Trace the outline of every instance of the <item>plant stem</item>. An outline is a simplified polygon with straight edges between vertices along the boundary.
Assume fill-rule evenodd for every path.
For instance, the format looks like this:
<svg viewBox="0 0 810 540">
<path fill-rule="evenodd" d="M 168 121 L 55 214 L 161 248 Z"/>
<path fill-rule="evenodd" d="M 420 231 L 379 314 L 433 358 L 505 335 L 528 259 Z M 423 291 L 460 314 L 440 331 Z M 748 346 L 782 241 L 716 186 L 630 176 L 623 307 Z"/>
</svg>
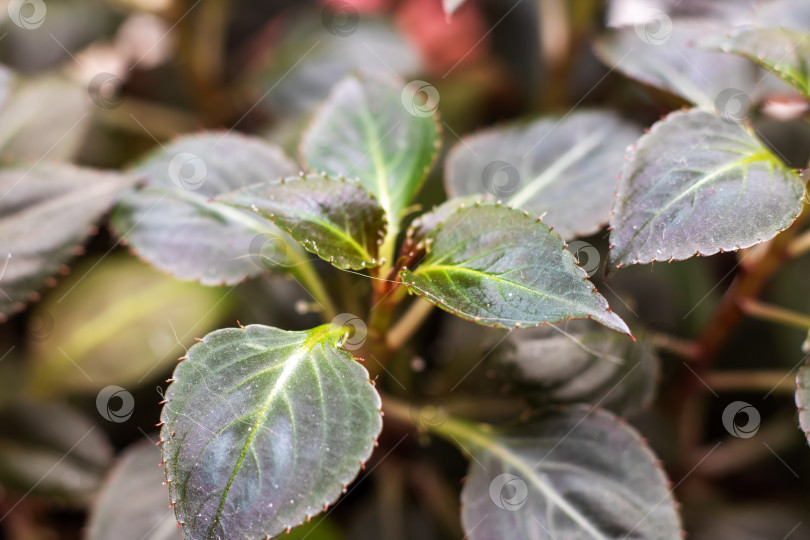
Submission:
<svg viewBox="0 0 810 540">
<path fill-rule="evenodd" d="M 183 57 L 183 62 L 192 94 L 209 125 L 222 125 L 233 115 L 233 108 L 228 98 L 223 78 L 226 30 L 230 5 L 226 0 L 209 0 L 201 5 L 199 10 L 183 21 L 185 14 L 180 17 L 176 24 L 180 24 L 180 47 Z"/>
<path fill-rule="evenodd" d="M 694 359 L 698 353 L 697 345 L 694 341 L 681 339 L 677 337 L 662 333 L 656 333 L 652 335 L 652 344 L 654 348 L 668 352 L 688 360 Z"/>
<path fill-rule="evenodd" d="M 367 323 L 368 332 L 362 349 L 358 352 L 360 357 L 367 359 L 371 357 L 372 362 L 365 364 L 371 379 L 375 378 L 388 360 L 392 351 L 387 345 L 386 338 L 394 311 L 405 292 L 404 288 L 384 280 L 376 279 L 373 282 L 373 293 Z"/>
<path fill-rule="evenodd" d="M 408 309 L 396 323 L 388 330 L 386 338 L 386 343 L 389 350 L 397 350 L 401 348 L 414 333 L 418 330 L 425 319 L 433 310 L 434 305 L 420 297 L 416 297 Z"/>
<path fill-rule="evenodd" d="M 795 393 L 796 388 L 795 377 L 791 377 L 789 372 L 770 370 L 761 370 L 757 371 L 733 371 L 709 372 L 704 377 L 706 384 L 716 392 L 761 391 L 770 393 L 775 392 L 790 394 Z"/>
<path fill-rule="evenodd" d="M 403 299 L 407 293 L 407 289 L 398 281 L 394 283 L 383 280 L 377 279 L 373 281 L 373 291 L 368 324 L 370 329 L 381 336 L 381 341 L 385 341 L 384 336 L 389 330 L 391 319 L 396 308 Z"/>
<path fill-rule="evenodd" d="M 788 450 L 795 444 L 796 436 L 796 425 L 793 411 L 783 410 L 767 421 L 762 424 L 756 434 L 756 439 L 759 444 L 750 444 L 751 440 L 730 436 L 715 450 L 708 454 L 707 448 L 700 448 L 695 453 L 692 460 L 696 463 L 700 462 L 699 474 L 703 477 L 718 478 L 742 471 L 749 470 L 759 462 L 768 459 L 773 459 L 773 452 L 780 453 Z"/>
<path fill-rule="evenodd" d="M 500 398 L 490 398 L 483 396 L 472 399 L 455 399 L 450 402 L 437 404 L 427 403 L 419 405 L 407 403 L 388 394 L 383 394 L 383 412 L 395 420 L 406 423 L 423 430 L 435 432 L 442 435 L 439 424 L 444 424 L 448 422 L 469 425 L 474 423 L 493 424 L 499 424 L 516 418 L 528 411 L 525 403 L 519 400 L 511 400 Z M 460 421 L 459 416 L 466 419 Z"/>
<path fill-rule="evenodd" d="M 424 509 L 431 514 L 436 522 L 446 533 L 442 538 L 463 538 L 464 536 L 459 519 L 458 496 L 451 484 L 445 481 L 434 463 L 426 461 L 415 461 L 408 466 L 408 482 Z"/>
<path fill-rule="evenodd" d="M 810 330 L 810 317 L 799 313 L 776 306 L 774 306 L 751 299 L 746 299 L 740 302 L 740 307 L 743 312 L 749 316 L 768 321 L 795 327 L 804 330 Z"/>
<path fill-rule="evenodd" d="M 699 363 L 704 364 L 711 361 L 743 316 L 741 306 L 745 301 L 755 299 L 768 280 L 779 268 L 785 259 L 786 251 L 790 241 L 797 232 L 800 225 L 807 215 L 805 210 L 792 226 L 777 236 L 769 242 L 767 249 L 753 264 L 741 264 L 739 272 L 722 299 L 712 318 L 698 340 L 699 350 Z"/>
<path fill-rule="evenodd" d="M 240 223 L 259 234 L 265 235 L 269 238 L 276 238 L 285 242 L 285 248 L 284 255 L 289 258 L 290 265 L 280 268 L 295 278 L 322 308 L 321 314 L 325 322 L 329 322 L 337 316 L 338 312 L 320 277 L 314 267 L 311 255 L 280 230 L 263 222 L 237 209 L 221 204 L 212 204 L 210 208 L 226 218 Z"/>
<path fill-rule="evenodd" d="M 721 348 L 744 315 L 741 305 L 746 301 L 755 299 L 773 274 L 779 269 L 786 258 L 788 246 L 808 216 L 807 204 L 802 212 L 790 227 L 762 246 L 754 254 L 750 253 L 740 261 L 740 268 L 732 283 L 720 301 L 711 319 L 704 329 L 697 342 L 697 352 L 692 363 L 692 372 L 684 373 L 678 400 L 680 410 L 679 431 L 682 452 L 681 456 L 691 456 L 694 449 L 699 448 L 706 405 L 705 400 L 705 388 L 701 379 L 705 376 L 708 367 L 718 354 Z"/>
<path fill-rule="evenodd" d="M 797 236 L 789 245 L 787 251 L 788 256 L 794 258 L 802 255 L 810 250 L 810 229 L 802 234 Z"/>
<path fill-rule="evenodd" d="M 289 269 L 289 273 L 303 286 L 316 302 L 318 302 L 322 308 L 321 314 L 324 321 L 329 322 L 337 316 L 338 312 L 320 277 L 314 267 L 310 258 L 294 249 L 291 256 L 294 262 Z"/>
<path fill-rule="evenodd" d="M 393 266 L 396 262 L 397 255 L 396 252 L 396 240 L 399 233 L 399 228 L 390 224 L 389 227 L 384 238 L 379 250 L 379 254 L 384 258 L 384 263 L 378 267 L 377 273 L 377 277 L 382 278 L 386 278 L 393 268 Z"/>
<path fill-rule="evenodd" d="M 385 396 L 382 409 L 385 416 L 389 416 L 399 421 L 409 423 L 418 429 L 434 433 L 451 440 L 457 438 L 485 448 L 490 442 L 476 430 L 472 428 L 470 423 L 444 415 L 438 418 L 435 411 L 436 407 L 432 405 L 413 407 L 400 400 L 389 396 Z"/>
</svg>

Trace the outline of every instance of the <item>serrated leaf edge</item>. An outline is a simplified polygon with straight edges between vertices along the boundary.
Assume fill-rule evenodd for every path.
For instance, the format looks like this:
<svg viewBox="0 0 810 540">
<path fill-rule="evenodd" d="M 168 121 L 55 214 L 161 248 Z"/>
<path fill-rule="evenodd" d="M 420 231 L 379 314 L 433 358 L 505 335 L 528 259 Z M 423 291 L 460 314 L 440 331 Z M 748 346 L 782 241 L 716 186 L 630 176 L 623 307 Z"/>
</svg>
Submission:
<svg viewBox="0 0 810 540">
<path fill-rule="evenodd" d="M 612 266 L 617 269 L 636 264 L 649 264 L 655 262 L 665 262 L 670 263 L 676 261 L 686 260 L 693 257 L 710 256 L 721 253 L 735 252 L 742 249 L 746 249 L 772 239 L 792 225 L 800 215 L 803 205 L 800 205 L 792 217 L 790 223 L 769 235 L 765 235 L 750 243 L 738 244 L 729 249 L 718 248 L 717 250 L 703 252 L 698 250 L 686 257 L 681 258 L 672 256 L 666 257 L 655 257 L 647 261 L 637 259 L 627 263 L 614 264 L 613 255 L 615 254 L 614 245 L 611 241 L 608 247 L 608 269 Z M 717 116 L 716 111 L 703 107 L 686 107 L 667 114 L 654 124 L 632 145 L 628 148 L 627 161 L 631 162 L 638 151 L 638 147 L 651 136 L 667 121 L 674 117 L 688 114 L 692 111 L 702 111 Z M 618 196 L 618 190 L 627 165 L 620 171 L 617 181 L 617 188 L 614 194 L 614 202 L 610 212 L 610 217 L 608 231 L 613 229 L 612 219 L 619 201 Z M 749 134 L 759 141 L 748 128 Z M 780 160 L 778 164 L 788 169 Z"/>
<path fill-rule="evenodd" d="M 408 282 L 406 278 L 409 272 L 418 273 L 418 264 L 412 269 L 405 267 L 398 271 L 399 278 L 409 291 L 422 297 L 439 308 L 463 319 L 486 326 L 510 329 L 540 327 L 570 320 L 590 319 L 600 322 L 591 315 L 584 317 L 568 316 L 559 320 L 525 324 L 513 319 L 497 318 L 485 318 L 467 313 L 447 305 L 443 299 L 416 286 L 414 282 Z M 581 278 L 591 286 L 591 293 L 596 294 L 604 299 L 590 280 L 586 271 L 579 264 L 575 256 L 567 251 L 567 243 L 553 228 L 542 221 L 542 217 L 534 216 L 527 211 L 517 209 L 510 205 L 504 206 L 502 201 L 498 200 L 492 203 L 480 200 L 473 203 L 473 207 L 489 206 L 502 207 L 520 213 L 535 223 L 545 227 L 562 242 L 562 249 L 567 252 Z M 453 215 L 470 209 L 465 203 L 461 203 L 458 209 L 453 212 L 434 229 L 429 236 L 430 240 L 441 230 L 448 219 Z M 426 255 L 430 253 L 430 243 L 427 239 L 425 243 Z M 624 322 L 619 318 L 626 330 L 626 334 L 633 337 L 631 332 Z M 608 306 L 605 312 L 616 315 Z M 513 323 L 508 325 L 501 324 L 502 321 Z M 491 324 L 487 321 L 496 321 Z M 609 327 L 618 330 L 619 328 Z"/>
<path fill-rule="evenodd" d="M 163 400 L 159 402 L 160 405 L 167 406 L 172 388 L 177 381 L 176 374 L 181 363 L 187 360 L 194 349 L 208 343 L 211 337 L 217 334 L 235 331 L 246 331 L 252 327 L 269 328 L 265 325 L 255 324 L 244 326 L 240 324 L 237 328 L 232 327 L 218 329 L 207 334 L 202 338 L 195 338 L 196 343 L 188 349 L 185 356 L 178 358 L 178 364 L 171 378 L 166 381 L 170 383 L 163 395 Z M 328 497 L 322 503 L 322 512 L 326 512 L 331 504 L 338 500 L 342 494 L 346 494 L 348 484 L 355 480 L 373 453 L 378 444 L 378 439 L 382 429 L 382 422 L 380 422 L 380 429 L 375 436 L 367 454 L 361 457 L 357 471 L 349 478 L 342 480 L 342 484 L 333 497 Z M 169 509 L 173 508 L 176 504 L 180 500 L 172 488 L 172 481 L 166 464 L 170 462 L 163 446 L 166 424 L 162 411 L 160 421 L 156 426 L 161 428 L 160 437 L 156 445 L 161 446 L 161 461 L 158 465 L 164 468 L 166 480 L 163 485 L 169 485 Z M 378 398 L 377 411 L 381 418 L 383 417 L 382 404 L 374 382 L 370 378 L 368 372 L 362 364 L 362 359 L 355 357 L 352 351 L 336 346 L 336 347 L 349 353 L 366 375 L 366 380 L 374 390 Z M 309 338 L 307 342 L 314 341 L 314 338 L 326 334 L 342 334 L 345 329 L 331 325 L 324 325 L 330 329 Z M 293 528 L 308 522 L 317 514 L 305 516 L 304 521 L 286 525 L 286 532 L 289 533 Z M 305 333 L 300 331 L 284 331 L 290 333 Z M 185 522 L 178 520 L 178 526 L 182 526 Z M 227 494 L 227 490 L 223 495 L 223 502 Z M 271 539 L 271 535 L 267 533 L 266 538 Z M 212 528 L 217 527 L 215 522 Z M 171 432 L 170 437 L 175 434 Z M 257 430 L 253 430 L 254 435 Z"/>
</svg>

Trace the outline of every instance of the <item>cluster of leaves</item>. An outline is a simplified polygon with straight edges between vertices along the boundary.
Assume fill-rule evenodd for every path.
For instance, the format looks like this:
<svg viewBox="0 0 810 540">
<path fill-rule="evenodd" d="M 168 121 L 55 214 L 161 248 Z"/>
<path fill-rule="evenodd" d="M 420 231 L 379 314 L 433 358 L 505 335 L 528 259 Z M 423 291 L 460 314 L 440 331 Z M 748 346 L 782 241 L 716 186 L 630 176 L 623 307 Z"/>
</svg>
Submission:
<svg viewBox="0 0 810 540">
<path fill-rule="evenodd" d="M 278 536 L 330 508 L 371 457 L 385 420 L 409 422 L 456 445 L 470 457 L 469 474 L 461 494 L 461 522 L 469 538 L 681 538 L 681 525 L 665 475 L 637 431 L 619 418 L 649 404 L 657 375 L 656 355 L 632 337 L 630 328 L 608 305 L 565 242 L 610 226 L 609 271 L 644 262 L 679 260 L 745 248 L 770 240 L 796 222 L 805 202 L 805 183 L 745 122 L 717 106 L 717 81 L 694 78 L 678 64 L 700 65 L 702 55 L 723 58 L 711 71 L 728 87 L 728 74 L 761 76 L 747 58 L 781 78 L 805 99 L 810 99 L 808 33 L 773 27 L 747 27 L 728 36 L 703 41 L 705 21 L 678 23 L 670 44 L 639 45 L 639 25 L 606 32 L 595 46 L 599 56 L 630 76 L 678 95 L 695 106 L 668 114 L 645 133 L 613 111 L 587 110 L 491 129 L 463 139 L 446 156 L 444 180 L 449 201 L 414 218 L 414 200 L 440 153 L 441 121 L 406 82 L 377 72 L 348 76 L 336 84 L 300 141 L 300 165 L 265 139 L 227 132 L 206 132 L 180 138 L 118 174 L 54 164 L 0 170 L 0 242 L 11 254 L 4 264 L 0 310 L 4 317 L 24 308 L 71 257 L 91 228 L 111 208 L 112 229 L 145 261 L 178 279 L 227 286 L 268 271 L 295 277 L 313 297 L 326 324 L 298 332 L 260 325 L 214 330 L 189 349 L 174 373 L 160 420 L 163 458 L 170 500 L 186 538 L 258 538 Z M 389 321 L 423 310 L 424 299 L 451 314 L 486 327 L 511 329 L 498 362 L 534 395 L 532 413 L 498 426 L 453 416 L 435 417 L 430 408 L 380 391 L 359 359 L 385 363 L 393 342 L 402 345 Z M 150 505 L 134 505 L 130 513 L 113 512 L 116 494 L 138 489 L 121 470 L 135 471 L 156 457 L 145 447 L 130 450 L 97 505 L 89 534 L 98 538 L 154 513 Z M 337 269 L 374 278 L 365 325 L 352 322 L 321 281 L 311 253 Z M 804 370 L 796 400 L 802 409 L 810 398 L 810 371 Z M 88 463 L 106 462 L 108 456 L 85 458 Z M 157 515 L 162 529 L 174 523 Z M 570 319 L 591 319 L 557 327 Z"/>
</svg>

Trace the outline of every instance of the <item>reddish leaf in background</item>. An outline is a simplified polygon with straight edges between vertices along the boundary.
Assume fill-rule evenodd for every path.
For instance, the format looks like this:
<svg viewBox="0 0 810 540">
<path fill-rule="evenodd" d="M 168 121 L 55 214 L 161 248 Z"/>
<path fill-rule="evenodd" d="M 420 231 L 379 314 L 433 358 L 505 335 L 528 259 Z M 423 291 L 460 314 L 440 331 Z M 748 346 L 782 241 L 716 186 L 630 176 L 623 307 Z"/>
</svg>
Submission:
<svg viewBox="0 0 810 540">
<path fill-rule="evenodd" d="M 398 29 L 418 51 L 429 73 L 433 75 L 442 76 L 455 67 L 471 64 L 486 57 L 489 50 L 489 41 L 486 37 L 488 27 L 486 19 L 477 6 L 468 2 L 464 4 L 449 18 L 445 15 L 441 0 L 410 0 L 395 6 L 390 0 L 343 0 L 341 4 L 348 4 L 360 13 L 372 13 L 376 14 L 387 11 L 394 11 Z M 335 0 L 322 0 L 326 6 Z"/>
<path fill-rule="evenodd" d="M 396 21 L 399 29 L 419 52 L 429 72 L 434 75 L 442 76 L 455 67 L 476 63 L 487 56 L 489 49 L 489 40 L 485 35 L 488 29 L 485 17 L 476 5 L 468 2 L 463 5 L 448 19 L 445 14 L 440 0 L 413 0 L 401 3 L 396 14 Z"/>
</svg>

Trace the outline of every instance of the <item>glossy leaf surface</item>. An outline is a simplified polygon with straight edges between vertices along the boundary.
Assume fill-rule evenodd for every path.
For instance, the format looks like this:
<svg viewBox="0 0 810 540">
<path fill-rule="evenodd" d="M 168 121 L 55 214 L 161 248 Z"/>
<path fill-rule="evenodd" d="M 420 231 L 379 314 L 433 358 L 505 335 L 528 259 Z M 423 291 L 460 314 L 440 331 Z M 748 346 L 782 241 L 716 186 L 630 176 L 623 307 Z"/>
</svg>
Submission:
<svg viewBox="0 0 810 540">
<path fill-rule="evenodd" d="M 804 186 L 797 175 L 787 167 L 745 127 L 722 119 L 703 109 L 674 112 L 653 126 L 650 132 L 641 138 L 621 174 L 612 216 L 610 263 L 615 266 L 664 260 L 678 260 L 748 247 L 771 238 L 790 225 L 801 211 Z"/>
<path fill-rule="evenodd" d="M 324 325 L 309 331 L 291 332 L 253 324 L 242 329 L 224 329 L 213 332 L 189 350 L 188 358 L 177 367 L 161 417 L 164 424 L 161 434 L 171 499 L 187 538 L 270 538 L 309 519 L 334 502 L 370 455 L 381 428 L 380 398 L 368 379 L 368 372 L 347 352 L 337 347 L 342 329 Z"/>
<path fill-rule="evenodd" d="M 575 318 L 591 318 L 610 328 L 629 334 L 629 329 L 620 318 L 609 310 L 607 303 L 588 280 L 585 271 L 580 268 L 560 237 L 537 218 L 523 212 L 494 204 L 482 203 L 462 207 L 445 220 L 428 239 L 428 256 L 414 269 L 404 269 L 400 275 L 409 289 L 449 312 L 484 325 L 505 327 L 534 326 Z"/>
<path fill-rule="evenodd" d="M 142 258 L 157 268 L 185 280 L 196 280 L 206 285 L 233 284 L 271 268 L 278 269 L 289 263 L 285 255 L 297 247 L 271 223 L 249 213 L 211 202 L 213 197 L 253 184 L 292 175 L 297 172 L 296 165 L 277 148 L 259 139 L 233 134 L 207 133 L 182 138 L 153 154 L 134 169 L 134 173 L 147 179 L 149 186 L 126 197 L 117 207 L 113 215 L 113 223 L 118 232 Z M 267 245 L 278 252 L 273 261 L 261 256 Z"/>
<path fill-rule="evenodd" d="M 590 322 L 573 321 L 565 325 L 524 330 L 511 333 L 500 348 L 499 362 L 503 366 L 515 370 L 511 378 L 521 394 L 538 404 L 587 403 L 608 409 L 619 415 L 631 415 L 647 407 L 652 401 L 658 380 L 659 360 L 649 345 L 603 329 Z"/>
<path fill-rule="evenodd" d="M 446 188 L 451 197 L 478 193 L 489 194 L 514 206 L 544 216 L 544 220 L 566 239 L 598 231 L 607 222 L 617 178 L 629 146 L 641 135 L 641 130 L 613 113 L 602 111 L 573 112 L 565 117 L 542 118 L 528 124 L 488 130 L 465 138 L 455 146 L 448 156 L 445 178 Z"/>
<path fill-rule="evenodd" d="M 676 540 L 681 538 L 680 524 L 666 479 L 654 456 L 634 430 L 607 412 L 580 407 L 570 407 L 547 411 L 531 420 L 509 428 L 493 428 L 468 424 L 452 430 L 453 436 L 462 443 L 462 449 L 473 457 L 461 497 L 463 526 L 471 540 L 480 540 L 505 537 L 518 539 L 563 538 L 574 540 L 603 540 L 621 538 L 633 538 L 649 540 Z M 440 431 L 452 431 L 441 426 Z"/>
<path fill-rule="evenodd" d="M 786 28 L 751 28 L 735 32 L 729 37 L 706 40 L 707 46 L 743 56 L 755 62 L 774 73 L 789 84 L 806 98 L 810 98 L 810 44 L 810 33 Z"/>
<path fill-rule="evenodd" d="M 434 88 L 426 83 L 422 87 L 378 74 L 345 78 L 335 86 L 329 98 L 320 110 L 302 141 L 301 149 L 303 158 L 314 171 L 359 180 L 362 186 L 375 196 L 388 215 L 389 224 L 396 226 L 422 184 L 436 156 L 439 139 L 438 125 L 433 116 L 438 103 Z M 419 93 L 426 95 L 427 102 L 420 104 Z"/>
<path fill-rule="evenodd" d="M 331 179 L 324 176 L 311 175 L 289 178 L 279 181 L 255 185 L 221 197 L 219 201 L 232 206 L 252 211 L 273 222 L 308 250 L 339 268 L 359 269 L 376 266 L 378 262 L 378 246 L 385 234 L 386 224 L 384 211 L 370 194 L 357 184 L 343 179 Z"/>
</svg>

